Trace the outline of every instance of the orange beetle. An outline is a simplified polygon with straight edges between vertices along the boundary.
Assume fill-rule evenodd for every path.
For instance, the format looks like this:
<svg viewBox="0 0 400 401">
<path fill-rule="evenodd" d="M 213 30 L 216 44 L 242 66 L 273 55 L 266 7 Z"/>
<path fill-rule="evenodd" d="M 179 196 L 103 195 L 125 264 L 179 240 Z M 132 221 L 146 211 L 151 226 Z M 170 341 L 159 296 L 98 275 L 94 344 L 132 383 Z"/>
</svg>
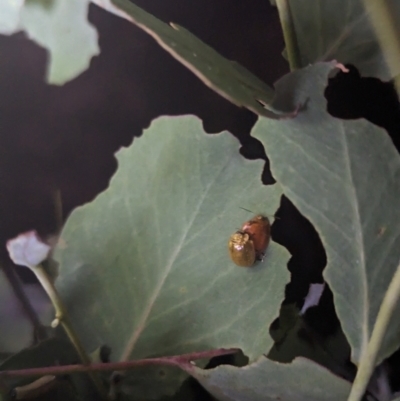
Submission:
<svg viewBox="0 0 400 401">
<path fill-rule="evenodd" d="M 271 235 L 271 228 L 270 223 L 268 218 L 262 215 L 258 215 L 242 225 L 241 231 L 248 234 L 254 245 L 257 260 L 262 260 L 264 256 L 266 250 L 269 244 Z"/>
<path fill-rule="evenodd" d="M 238 231 L 231 235 L 229 240 L 228 245 L 230 256 L 233 262 L 237 265 L 243 267 L 250 267 L 255 263 L 256 259 L 256 253 L 253 241 L 250 238 L 249 234 L 242 231 Z"/>
</svg>

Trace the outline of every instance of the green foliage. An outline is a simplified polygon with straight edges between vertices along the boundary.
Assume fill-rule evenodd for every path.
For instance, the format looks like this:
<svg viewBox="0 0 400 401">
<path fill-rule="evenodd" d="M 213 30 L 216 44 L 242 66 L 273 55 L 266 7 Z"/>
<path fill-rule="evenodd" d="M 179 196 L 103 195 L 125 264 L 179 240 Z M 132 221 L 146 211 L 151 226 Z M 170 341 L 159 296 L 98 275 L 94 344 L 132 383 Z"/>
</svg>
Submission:
<svg viewBox="0 0 400 401">
<path fill-rule="evenodd" d="M 345 400 L 350 390 L 350 383 L 333 375 L 329 371 L 314 363 L 305 359 L 299 358 L 290 364 L 281 364 L 262 357 L 259 361 L 245 368 L 239 368 L 231 366 L 223 366 L 210 370 L 202 370 L 193 368 L 191 373 L 213 396 L 222 401 L 272 401 L 277 399 L 295 401 L 332 401 Z"/>
<path fill-rule="evenodd" d="M 76 363 L 79 359 L 72 345 L 69 341 L 58 339 L 52 339 L 43 342 L 36 346 L 26 349 L 3 362 L 0 366 L 0 371 L 9 370 L 51 366 L 60 365 L 64 365 Z M 69 378 L 63 378 L 57 379 L 51 391 L 44 393 L 46 397 L 55 397 L 61 401 L 72 401 L 77 399 L 77 392 L 79 387 L 82 393 L 87 388 L 91 388 L 90 383 L 83 374 L 76 374 Z M 17 378 L 12 380 L 8 379 L 7 382 L 9 392 L 8 395 L 12 395 L 12 391 L 17 387 L 21 387 L 33 382 L 36 378 Z"/>
<path fill-rule="evenodd" d="M 301 67 L 320 61 L 329 61 L 335 59 L 343 63 L 350 63 L 356 65 L 362 75 L 367 76 L 374 76 L 386 80 L 393 78 L 388 69 L 383 57 L 377 38 L 376 33 L 371 23 L 369 15 L 365 9 L 363 0 L 340 0 L 330 1 L 308 0 L 303 1 L 289 0 L 289 4 L 294 28 L 296 42 L 301 58 Z M 400 22 L 400 3 L 395 0 L 386 1 L 391 10 L 391 14 L 397 26 Z M 399 69 L 394 75 L 400 74 Z"/>
<path fill-rule="evenodd" d="M 400 158 L 386 132 L 365 121 L 343 121 L 329 116 L 323 94 L 329 74 L 339 65 L 335 62 L 318 63 L 283 77 L 277 84 L 275 92 L 244 68 L 224 58 L 182 27 L 160 21 L 128 0 L 94 1 L 100 5 L 139 26 L 211 88 L 236 105 L 247 108 L 260 116 L 251 134 L 264 144 L 277 183 L 267 187 L 260 182 L 264 162 L 245 160 L 239 153 L 239 144 L 228 132 L 206 136 L 198 119 L 192 116 L 158 118 L 131 146 L 117 153 L 118 169 L 107 190 L 90 203 L 74 210 L 62 231 L 54 257 L 60 262 L 56 283 L 74 326 L 87 351 L 105 345 L 111 347 L 113 360 L 118 361 L 175 355 L 168 365 L 139 365 L 111 388 L 124 400 L 190 400 L 194 396 L 183 383 L 191 375 L 219 400 L 262 401 L 266 400 L 311 401 L 345 400 L 350 392 L 355 367 L 347 362 L 348 353 L 357 366 L 365 357 L 383 300 L 400 260 L 399 213 L 398 209 Z M 250 217 L 241 207 L 273 217 L 284 193 L 318 231 L 327 253 L 327 266 L 323 274 L 334 295 L 334 303 L 342 328 L 324 339 L 312 329 L 294 305 L 281 305 L 290 276 L 287 267 L 289 252 L 272 241 L 262 262 L 251 268 L 239 268 L 228 258 L 227 239 Z M 0 6 L 0 32 L 9 34 L 23 28 L 33 40 L 49 50 L 48 82 L 62 84 L 85 70 L 98 51 L 96 30 L 87 22 L 88 0 L 28 0 L 24 3 L 5 1 Z M 360 1 L 342 3 L 306 1 L 290 2 L 292 22 L 302 65 L 333 58 L 356 64 L 362 72 L 386 78 L 388 74 L 378 44 Z M 4 361 L 0 370 L 21 369 L 78 363 L 79 358 L 70 341 L 53 339 L 23 351 Z M 203 360 L 196 366 L 178 358 L 180 354 L 221 348 L 239 348 L 251 361 L 246 367 L 222 365 L 208 371 Z M 60 393 L 46 393 L 43 397 L 67 400 L 96 398 L 92 382 L 86 374 L 68 374 Z M 400 347 L 398 304 L 378 351 L 376 365 Z M 33 380 L 7 380 L 9 390 Z M 284 114 L 300 108 L 296 118 L 277 120 Z M 110 376 L 108 372 L 101 376 L 108 390 Z"/>
<path fill-rule="evenodd" d="M 335 296 L 335 306 L 344 331 L 352 347 L 352 360 L 357 362 L 365 351 L 384 295 L 400 260 L 399 211 L 396 205 L 400 196 L 399 178 L 400 174 L 400 158 L 390 139 L 383 130 L 365 121 L 344 121 L 331 117 L 326 111 L 326 102 L 323 96 L 323 88 L 333 64 L 318 64 L 285 77 L 277 83 L 277 102 L 287 102 L 287 87 L 293 88 L 292 97 L 293 104 L 306 104 L 305 108 L 296 119 L 283 121 L 278 124 L 260 117 L 251 134 L 261 140 L 270 158 L 272 172 L 285 193 L 302 213 L 313 223 L 321 238 L 327 254 L 328 262 L 324 274 Z M 400 322 L 394 317 L 379 355 L 379 362 L 396 350 L 400 344 L 399 336 Z"/>
<path fill-rule="evenodd" d="M 189 117 L 165 117 L 154 121 L 149 129 L 128 148 L 117 153 L 119 168 L 106 191 L 90 204 L 76 209 L 69 218 L 61 236 L 59 249 L 55 255 L 61 263 L 57 284 L 79 333 L 87 346 L 93 348 L 104 343 L 112 347 L 114 359 L 140 358 L 158 355 L 170 355 L 217 348 L 241 348 L 252 359 L 269 349 L 268 325 L 278 314 L 280 304 L 284 297 L 284 286 L 290 280 L 286 265 L 289 255 L 284 248 L 275 243 L 270 245 L 264 262 L 252 269 L 239 268 L 229 259 L 227 243 L 230 236 L 250 215 L 242 207 L 273 216 L 280 203 L 281 190 L 278 185 L 266 187 L 261 184 L 262 161 L 246 161 L 238 152 L 238 142 L 227 132 L 211 136 L 204 133 L 198 118 Z"/>
</svg>

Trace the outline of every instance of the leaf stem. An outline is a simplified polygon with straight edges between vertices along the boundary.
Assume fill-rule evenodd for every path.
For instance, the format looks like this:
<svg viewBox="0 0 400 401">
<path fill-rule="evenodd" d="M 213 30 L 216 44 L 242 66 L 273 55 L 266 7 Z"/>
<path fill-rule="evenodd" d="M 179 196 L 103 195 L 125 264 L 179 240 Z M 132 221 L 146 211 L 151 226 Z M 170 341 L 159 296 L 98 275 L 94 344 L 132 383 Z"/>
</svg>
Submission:
<svg viewBox="0 0 400 401">
<path fill-rule="evenodd" d="M 400 264 L 396 271 L 385 295 L 381 304 L 373 330 L 371 336 L 370 340 L 364 353 L 362 354 L 356 376 L 347 401 L 360 401 L 364 394 L 374 370 L 379 352 L 388 326 L 392 315 L 398 303 L 400 296 Z"/>
<path fill-rule="evenodd" d="M 297 42 L 291 10 L 290 9 L 289 0 L 276 0 L 276 4 L 278 9 L 282 30 L 286 48 L 286 51 L 290 69 L 292 71 L 301 68 L 301 60 Z"/>
<path fill-rule="evenodd" d="M 124 371 L 133 369 L 140 366 L 157 365 L 162 365 L 177 366 L 184 370 L 190 365 L 192 361 L 200 359 L 208 359 L 217 356 L 232 354 L 238 352 L 238 349 L 217 349 L 214 350 L 184 354 L 176 356 L 163 357 L 129 361 L 110 363 L 98 363 L 87 365 L 83 364 L 45 367 L 16 370 L 6 370 L 0 372 L 0 378 L 9 378 L 33 376 L 56 375 L 61 375 L 80 372 L 86 372 L 90 373 L 102 371 Z"/>
<path fill-rule="evenodd" d="M 69 339 L 75 348 L 84 366 L 89 366 L 91 362 L 90 358 L 86 352 L 77 334 L 70 323 L 65 307 L 55 287 L 53 282 L 41 264 L 31 268 L 41 285 L 48 295 L 55 309 L 56 324 L 60 322 Z M 89 370 L 88 371 L 90 376 L 100 394 L 101 394 L 105 400 L 107 397 L 107 393 L 105 388 L 101 382 L 98 376 Z"/>
<path fill-rule="evenodd" d="M 55 216 L 56 232 L 60 234 L 63 224 L 63 207 L 61 191 L 60 189 L 56 189 L 53 193 L 53 197 L 54 209 Z"/>
<path fill-rule="evenodd" d="M 364 0 L 364 6 L 367 12 L 376 34 L 391 75 L 394 76 L 395 86 L 398 94 L 400 95 L 400 41 L 399 30 L 396 26 L 393 15 L 396 15 L 391 8 L 387 0 Z"/>
</svg>

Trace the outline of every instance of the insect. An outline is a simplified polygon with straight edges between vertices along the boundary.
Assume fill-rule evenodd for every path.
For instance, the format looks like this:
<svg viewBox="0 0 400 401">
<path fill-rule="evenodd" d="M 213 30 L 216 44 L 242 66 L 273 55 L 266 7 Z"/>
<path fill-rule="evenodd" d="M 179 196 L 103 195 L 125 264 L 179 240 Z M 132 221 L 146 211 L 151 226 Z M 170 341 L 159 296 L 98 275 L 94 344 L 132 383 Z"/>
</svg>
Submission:
<svg viewBox="0 0 400 401">
<path fill-rule="evenodd" d="M 262 215 L 258 215 L 244 223 L 241 229 L 233 234 L 229 239 L 228 246 L 231 258 L 236 265 L 244 267 L 250 267 L 258 260 L 262 260 L 270 240 L 270 223 L 267 217 Z"/>
<path fill-rule="evenodd" d="M 253 241 L 250 238 L 249 234 L 242 231 L 238 231 L 231 235 L 229 240 L 228 245 L 230 256 L 233 262 L 237 265 L 243 267 L 250 267 L 255 263 L 256 259 L 256 253 Z"/>
<path fill-rule="evenodd" d="M 262 260 L 264 256 L 266 250 L 269 244 L 271 235 L 271 228 L 270 223 L 268 218 L 262 215 L 257 215 L 252 219 L 248 221 L 243 225 L 241 230 L 249 235 L 254 245 L 257 260 Z"/>
</svg>

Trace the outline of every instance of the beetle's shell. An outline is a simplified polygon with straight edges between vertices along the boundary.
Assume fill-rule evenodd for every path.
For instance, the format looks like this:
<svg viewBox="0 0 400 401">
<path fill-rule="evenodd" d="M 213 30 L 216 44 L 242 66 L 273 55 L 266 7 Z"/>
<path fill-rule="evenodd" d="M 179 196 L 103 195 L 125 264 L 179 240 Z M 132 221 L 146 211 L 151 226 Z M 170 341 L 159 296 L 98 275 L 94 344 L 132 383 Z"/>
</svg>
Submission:
<svg viewBox="0 0 400 401">
<path fill-rule="evenodd" d="M 256 259 L 256 253 L 255 249 L 254 244 L 249 235 L 249 234 L 242 231 L 238 231 L 231 235 L 229 240 L 228 245 L 230 256 L 233 262 L 237 265 L 243 267 L 251 267 L 255 263 Z"/>
<path fill-rule="evenodd" d="M 246 222 L 242 227 L 241 231 L 248 234 L 250 238 L 254 245 L 255 253 L 256 251 L 256 258 L 261 261 L 269 244 L 271 235 L 271 227 L 268 218 L 262 215 L 257 215 L 252 219 Z"/>
</svg>

